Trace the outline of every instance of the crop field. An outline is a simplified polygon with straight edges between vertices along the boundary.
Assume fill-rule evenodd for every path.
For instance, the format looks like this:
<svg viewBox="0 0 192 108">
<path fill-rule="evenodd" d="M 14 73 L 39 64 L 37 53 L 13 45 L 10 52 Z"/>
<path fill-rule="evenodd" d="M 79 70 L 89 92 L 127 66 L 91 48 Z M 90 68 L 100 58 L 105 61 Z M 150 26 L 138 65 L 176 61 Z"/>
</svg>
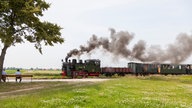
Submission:
<svg viewBox="0 0 192 108">
<path fill-rule="evenodd" d="M 101 82 L 43 82 L 21 83 L 0 83 L 1 88 L 0 89 L 0 104 L 1 108 L 192 108 L 192 76 L 183 75 L 177 76 L 167 75 L 169 76 L 144 76 L 146 77 L 140 76 L 138 77 L 129 75 L 124 77 L 112 78 L 110 80 Z"/>
</svg>

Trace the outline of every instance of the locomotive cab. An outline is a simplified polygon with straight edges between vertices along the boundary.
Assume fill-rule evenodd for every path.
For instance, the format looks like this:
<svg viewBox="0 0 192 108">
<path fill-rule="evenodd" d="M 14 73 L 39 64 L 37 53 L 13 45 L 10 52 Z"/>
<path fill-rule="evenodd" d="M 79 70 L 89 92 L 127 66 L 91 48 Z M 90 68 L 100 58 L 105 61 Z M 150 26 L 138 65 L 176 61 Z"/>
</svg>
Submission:
<svg viewBox="0 0 192 108">
<path fill-rule="evenodd" d="M 89 60 L 85 60 L 85 70 L 88 74 L 88 76 L 99 76 L 100 72 L 101 72 L 100 65 L 100 60 L 96 59 L 87 59 Z"/>
</svg>

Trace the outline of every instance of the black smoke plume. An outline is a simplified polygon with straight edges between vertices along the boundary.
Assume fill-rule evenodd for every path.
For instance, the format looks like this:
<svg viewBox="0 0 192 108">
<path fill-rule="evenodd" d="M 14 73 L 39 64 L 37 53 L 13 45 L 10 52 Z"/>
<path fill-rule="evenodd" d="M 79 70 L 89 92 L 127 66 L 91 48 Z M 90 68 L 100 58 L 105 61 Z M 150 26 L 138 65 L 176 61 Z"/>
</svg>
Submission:
<svg viewBox="0 0 192 108">
<path fill-rule="evenodd" d="M 132 49 L 129 49 L 128 47 L 130 43 L 134 36 L 134 34 L 124 31 L 117 32 L 113 29 L 110 29 L 111 32 L 110 39 L 101 37 L 99 38 L 95 35 L 93 35 L 87 43 L 87 46 L 85 46 L 81 45 L 79 49 L 74 49 L 69 52 L 66 57 L 66 61 L 69 57 L 76 56 L 80 56 L 85 53 L 89 53 L 93 50 L 98 48 L 102 48 L 106 51 L 107 51 L 111 53 L 115 56 L 120 56 L 126 58 L 124 59 L 128 59 L 133 58 L 143 62 L 152 62 L 150 61 L 157 62 L 162 62 L 169 61 L 172 63 L 180 63 L 186 60 L 191 55 L 192 51 L 192 36 L 184 33 L 180 34 L 176 39 L 175 43 L 171 44 L 168 45 L 167 49 L 162 49 L 160 46 L 156 46 L 152 45 L 151 47 L 147 48 L 146 47 L 146 42 L 142 40 L 138 41 L 139 42 L 135 44 Z"/>
</svg>

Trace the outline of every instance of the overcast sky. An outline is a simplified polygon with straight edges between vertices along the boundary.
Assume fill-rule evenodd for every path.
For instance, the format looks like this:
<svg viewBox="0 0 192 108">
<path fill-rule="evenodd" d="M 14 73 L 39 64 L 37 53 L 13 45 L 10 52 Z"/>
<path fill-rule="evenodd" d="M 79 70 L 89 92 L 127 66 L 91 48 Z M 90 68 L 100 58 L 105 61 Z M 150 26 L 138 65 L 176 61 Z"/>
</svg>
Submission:
<svg viewBox="0 0 192 108">
<path fill-rule="evenodd" d="M 191 10 L 192 0 L 45 0 L 52 5 L 48 10 L 44 12 L 44 16 L 41 20 L 47 21 L 58 24 L 62 27 L 62 37 L 66 40 L 62 45 L 58 44 L 53 47 L 43 47 L 43 56 L 34 48 L 33 44 L 28 43 L 18 44 L 9 48 L 6 55 L 5 62 L 5 67 L 9 67 L 36 68 L 36 67 L 43 68 L 61 68 L 61 59 L 64 59 L 67 53 L 71 50 L 75 48 L 79 48 L 80 45 L 86 45 L 86 43 L 93 34 L 94 34 L 100 37 L 110 37 L 110 33 L 109 28 L 113 28 L 117 31 L 127 31 L 134 34 L 134 38 L 131 44 L 135 43 L 139 40 L 146 40 L 147 46 L 154 45 L 159 45 L 165 47 L 170 43 L 174 43 L 176 36 L 182 33 L 192 34 L 192 15 Z M 110 53 L 102 53 L 101 50 L 95 50 L 92 55 L 83 55 L 80 59 L 100 59 L 102 62 L 102 66 L 127 66 L 128 60 L 123 59 L 119 58 L 119 62 L 112 60 L 113 58 Z M 184 62 L 192 63 L 192 57 Z"/>
</svg>

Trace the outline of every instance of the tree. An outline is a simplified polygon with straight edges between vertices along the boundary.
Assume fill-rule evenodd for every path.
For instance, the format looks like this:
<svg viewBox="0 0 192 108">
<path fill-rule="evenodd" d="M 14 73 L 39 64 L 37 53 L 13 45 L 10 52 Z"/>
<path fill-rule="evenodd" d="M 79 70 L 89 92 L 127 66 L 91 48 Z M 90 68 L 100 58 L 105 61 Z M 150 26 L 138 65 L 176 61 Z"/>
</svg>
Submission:
<svg viewBox="0 0 192 108">
<path fill-rule="evenodd" d="M 5 57 L 7 49 L 11 46 L 13 46 L 17 43 L 22 43 L 25 41 L 29 41 L 30 43 L 34 43 L 35 48 L 38 49 L 41 54 L 42 54 L 42 45 L 45 45 L 54 46 L 54 43 L 58 43 L 63 44 L 64 40 L 61 36 L 60 30 L 62 29 L 61 27 L 56 24 L 53 24 L 49 22 L 41 21 L 40 19 L 43 15 L 43 11 L 47 10 L 50 6 L 50 4 L 45 2 L 44 0 L 1 0 L 0 3 L 0 39 L 2 46 L 0 58 L 0 79 L 2 76 L 2 71 Z"/>
</svg>

